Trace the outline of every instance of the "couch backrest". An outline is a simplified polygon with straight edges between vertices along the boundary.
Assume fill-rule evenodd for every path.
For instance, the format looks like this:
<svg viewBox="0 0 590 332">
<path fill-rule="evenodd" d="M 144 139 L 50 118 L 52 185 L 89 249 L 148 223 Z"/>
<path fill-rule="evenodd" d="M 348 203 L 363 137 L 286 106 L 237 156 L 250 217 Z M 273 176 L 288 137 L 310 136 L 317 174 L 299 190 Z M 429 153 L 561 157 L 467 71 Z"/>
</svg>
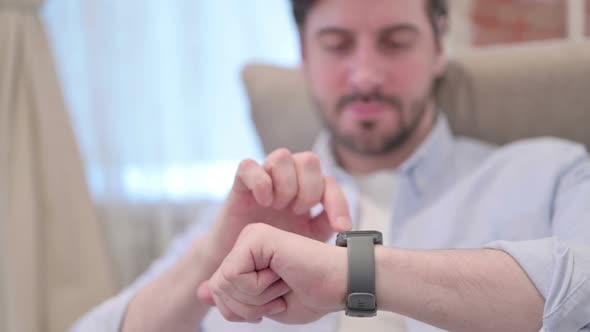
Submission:
<svg viewBox="0 0 590 332">
<path fill-rule="evenodd" d="M 473 137 L 500 144 L 523 138 L 550 135 L 582 142 L 590 149 L 590 42 L 571 43 L 554 42 L 548 43 L 474 50 L 451 59 L 438 98 L 439 104 L 448 116 L 455 134 Z M 244 69 L 242 75 L 249 98 L 252 117 L 265 150 L 269 152 L 279 147 L 286 147 L 294 151 L 308 150 L 320 129 L 320 124 L 308 95 L 302 75 L 298 69 L 256 64 L 249 64 Z"/>
</svg>

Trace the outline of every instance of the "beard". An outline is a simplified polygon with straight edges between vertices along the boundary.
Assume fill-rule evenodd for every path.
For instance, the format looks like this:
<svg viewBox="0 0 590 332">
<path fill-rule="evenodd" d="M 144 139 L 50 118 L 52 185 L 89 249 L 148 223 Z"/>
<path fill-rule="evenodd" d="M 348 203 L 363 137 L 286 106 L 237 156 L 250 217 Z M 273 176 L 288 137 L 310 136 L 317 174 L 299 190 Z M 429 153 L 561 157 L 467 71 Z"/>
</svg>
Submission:
<svg viewBox="0 0 590 332">
<path fill-rule="evenodd" d="M 357 135 L 344 132 L 336 125 L 336 121 L 330 121 L 325 112 L 320 112 L 324 125 L 330 133 L 333 144 L 339 145 L 357 154 L 367 156 L 379 156 L 388 154 L 401 148 L 413 137 L 426 115 L 431 94 L 411 102 L 408 110 L 405 109 L 399 97 L 391 95 L 387 96 L 380 93 L 374 93 L 372 94 L 354 94 L 342 97 L 337 103 L 335 111 L 338 116 L 349 103 L 361 101 L 362 102 L 377 102 L 389 106 L 386 111 L 397 112 L 399 116 L 399 124 L 389 132 L 378 136 L 373 135 L 368 141 Z M 375 130 L 378 125 L 377 121 L 373 120 L 360 121 L 359 125 L 362 131 L 368 134 Z M 315 98 L 316 104 L 320 105 L 319 100 Z"/>
</svg>

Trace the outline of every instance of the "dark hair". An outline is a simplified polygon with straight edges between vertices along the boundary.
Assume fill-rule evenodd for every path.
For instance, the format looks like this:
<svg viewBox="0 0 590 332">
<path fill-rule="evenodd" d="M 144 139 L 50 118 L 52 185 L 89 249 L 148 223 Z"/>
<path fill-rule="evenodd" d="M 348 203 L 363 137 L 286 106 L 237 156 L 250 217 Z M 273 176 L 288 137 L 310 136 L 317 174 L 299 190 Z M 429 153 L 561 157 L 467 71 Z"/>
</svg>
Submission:
<svg viewBox="0 0 590 332">
<path fill-rule="evenodd" d="M 448 4 L 447 0 L 426 0 L 426 11 L 433 29 L 437 45 L 440 45 L 441 36 L 443 32 L 440 23 L 441 18 L 447 17 L 448 13 Z M 300 31 L 305 22 L 306 17 L 311 8 L 317 0 L 291 0 L 294 19 Z"/>
</svg>

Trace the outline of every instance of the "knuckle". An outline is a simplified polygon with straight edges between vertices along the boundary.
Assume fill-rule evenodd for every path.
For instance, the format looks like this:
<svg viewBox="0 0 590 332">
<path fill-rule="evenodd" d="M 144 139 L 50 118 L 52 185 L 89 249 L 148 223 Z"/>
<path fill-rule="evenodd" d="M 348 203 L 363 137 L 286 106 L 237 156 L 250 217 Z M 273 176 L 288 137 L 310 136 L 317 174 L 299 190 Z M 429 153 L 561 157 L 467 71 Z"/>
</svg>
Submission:
<svg viewBox="0 0 590 332">
<path fill-rule="evenodd" d="M 271 180 L 270 179 L 265 177 L 258 178 L 254 185 L 253 190 L 258 191 L 263 191 L 270 187 L 272 184 Z"/>
<path fill-rule="evenodd" d="M 257 306 L 261 306 L 267 303 L 269 301 L 266 301 L 260 297 L 254 297 L 252 300 L 252 304 Z"/>
<path fill-rule="evenodd" d="M 250 168 L 258 164 L 257 163 L 257 162 L 252 159 L 243 159 L 239 164 L 238 169 L 238 173 L 241 174 L 242 174 Z"/>
<path fill-rule="evenodd" d="M 291 177 L 285 177 L 278 179 L 274 182 L 274 191 L 277 197 L 281 199 L 287 199 L 291 200 L 295 197 L 299 188 L 296 177 L 295 176 Z"/>
<path fill-rule="evenodd" d="M 231 289 L 231 287 L 233 283 L 236 278 L 234 274 L 226 269 L 227 268 L 223 268 L 220 272 L 220 280 L 218 283 L 219 290 L 222 292 L 226 292 Z"/>
<path fill-rule="evenodd" d="M 247 302 L 252 302 L 253 298 L 257 296 L 257 291 L 255 281 L 253 281 L 248 279 L 244 280 L 244 279 L 240 281 L 239 285 L 237 285 L 237 287 L 244 297 L 247 298 Z"/>
<path fill-rule="evenodd" d="M 254 230 L 253 229 L 255 224 L 248 224 L 242 229 L 238 238 L 240 240 L 242 240 L 249 237 L 250 235 Z"/>
<path fill-rule="evenodd" d="M 258 286 L 255 281 L 248 279 L 243 279 L 237 280 L 234 284 L 239 292 L 240 300 L 245 303 L 254 304 L 257 300 L 257 298 L 260 294 L 258 290 Z"/>
<path fill-rule="evenodd" d="M 308 168 L 312 168 L 319 167 L 320 163 L 319 158 L 315 153 L 311 152 L 304 152 L 299 155 L 299 160 L 304 167 Z"/>
<path fill-rule="evenodd" d="M 209 288 L 211 292 L 214 296 L 220 297 L 222 293 L 220 287 L 216 284 L 211 283 L 209 286 Z"/>
<path fill-rule="evenodd" d="M 258 234 L 267 230 L 270 226 L 267 225 L 263 223 L 252 223 L 247 225 L 246 225 L 241 232 L 240 237 L 249 237 L 254 236 Z"/>
<path fill-rule="evenodd" d="M 283 290 L 277 287 L 273 287 L 262 291 L 260 294 L 256 299 L 257 302 L 256 305 L 261 306 L 265 305 L 279 298 L 284 295 Z"/>
<path fill-rule="evenodd" d="M 318 188 L 313 188 L 302 194 L 301 194 L 297 197 L 295 205 L 299 207 L 308 207 L 310 208 L 319 203 L 322 197 L 322 190 Z"/>
<path fill-rule="evenodd" d="M 266 169 L 271 169 L 275 167 L 279 164 L 289 160 L 292 156 L 291 152 L 287 149 L 285 148 L 281 148 L 274 151 L 270 154 L 268 156 L 264 162 L 264 165 Z"/>
<path fill-rule="evenodd" d="M 276 194 L 280 197 L 284 199 L 291 199 L 295 196 L 297 192 L 297 188 L 293 185 L 282 185 L 276 187 Z"/>
<path fill-rule="evenodd" d="M 266 290 L 262 286 L 256 283 L 256 281 L 251 281 L 247 288 L 248 289 L 246 294 L 250 297 L 253 302 L 258 305 L 262 300 L 261 295 Z"/>
<path fill-rule="evenodd" d="M 291 151 L 286 148 L 280 148 L 271 153 L 271 155 L 280 160 L 281 159 L 287 159 L 291 157 L 292 156 Z"/>
<path fill-rule="evenodd" d="M 236 173 L 236 178 L 245 179 L 249 178 L 252 174 L 251 170 L 255 168 L 258 164 L 257 162 L 251 159 L 244 159 L 246 160 L 242 160 L 238 166 Z"/>
<path fill-rule="evenodd" d="M 212 294 L 216 296 L 221 297 L 222 293 L 223 293 L 219 273 L 216 273 L 211 279 L 209 285 L 208 285 L 210 290 Z"/>
</svg>

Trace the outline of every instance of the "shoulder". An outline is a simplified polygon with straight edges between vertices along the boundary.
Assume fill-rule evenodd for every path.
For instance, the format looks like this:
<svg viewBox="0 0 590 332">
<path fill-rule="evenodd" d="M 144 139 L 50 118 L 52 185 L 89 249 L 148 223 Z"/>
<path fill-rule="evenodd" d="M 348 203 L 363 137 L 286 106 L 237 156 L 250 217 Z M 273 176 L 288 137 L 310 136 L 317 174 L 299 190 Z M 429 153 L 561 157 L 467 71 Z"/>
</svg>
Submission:
<svg viewBox="0 0 590 332">
<path fill-rule="evenodd" d="M 522 140 L 506 145 L 496 151 L 496 158 L 513 160 L 517 162 L 531 163 L 538 162 L 551 165 L 556 164 L 560 165 L 567 164 L 578 161 L 582 158 L 588 158 L 588 153 L 585 147 L 581 144 L 563 139 L 551 137 L 543 137 L 531 139 Z"/>
<path fill-rule="evenodd" d="M 537 138 L 520 140 L 507 145 L 501 148 L 507 152 L 517 152 L 528 151 L 537 154 L 556 153 L 563 156 L 570 155 L 574 155 L 581 156 L 587 154 L 585 147 L 582 144 L 564 139 L 553 137 L 541 137 Z"/>
<path fill-rule="evenodd" d="M 496 145 L 479 140 L 466 137 L 456 137 L 454 144 L 454 156 L 459 158 L 479 160 L 481 161 L 485 159 L 491 155 L 498 150 L 498 146 Z"/>
<path fill-rule="evenodd" d="M 484 164 L 488 168 L 492 168 L 517 175 L 547 175 L 552 174 L 556 176 L 566 173 L 574 167 L 581 164 L 588 164 L 590 161 L 586 148 L 581 144 L 559 138 L 547 137 L 528 139 L 514 142 L 501 147 L 493 152 Z"/>
<path fill-rule="evenodd" d="M 482 181 L 492 181 L 500 179 L 509 179 L 511 183 L 542 183 L 549 184 L 581 168 L 590 169 L 590 158 L 585 147 L 581 144 L 563 139 L 551 137 L 542 137 L 516 141 L 502 146 L 495 146 L 471 139 L 465 138 L 457 138 L 453 153 L 454 167 L 458 172 L 467 173 Z M 473 169 L 474 172 L 465 172 Z"/>
</svg>

